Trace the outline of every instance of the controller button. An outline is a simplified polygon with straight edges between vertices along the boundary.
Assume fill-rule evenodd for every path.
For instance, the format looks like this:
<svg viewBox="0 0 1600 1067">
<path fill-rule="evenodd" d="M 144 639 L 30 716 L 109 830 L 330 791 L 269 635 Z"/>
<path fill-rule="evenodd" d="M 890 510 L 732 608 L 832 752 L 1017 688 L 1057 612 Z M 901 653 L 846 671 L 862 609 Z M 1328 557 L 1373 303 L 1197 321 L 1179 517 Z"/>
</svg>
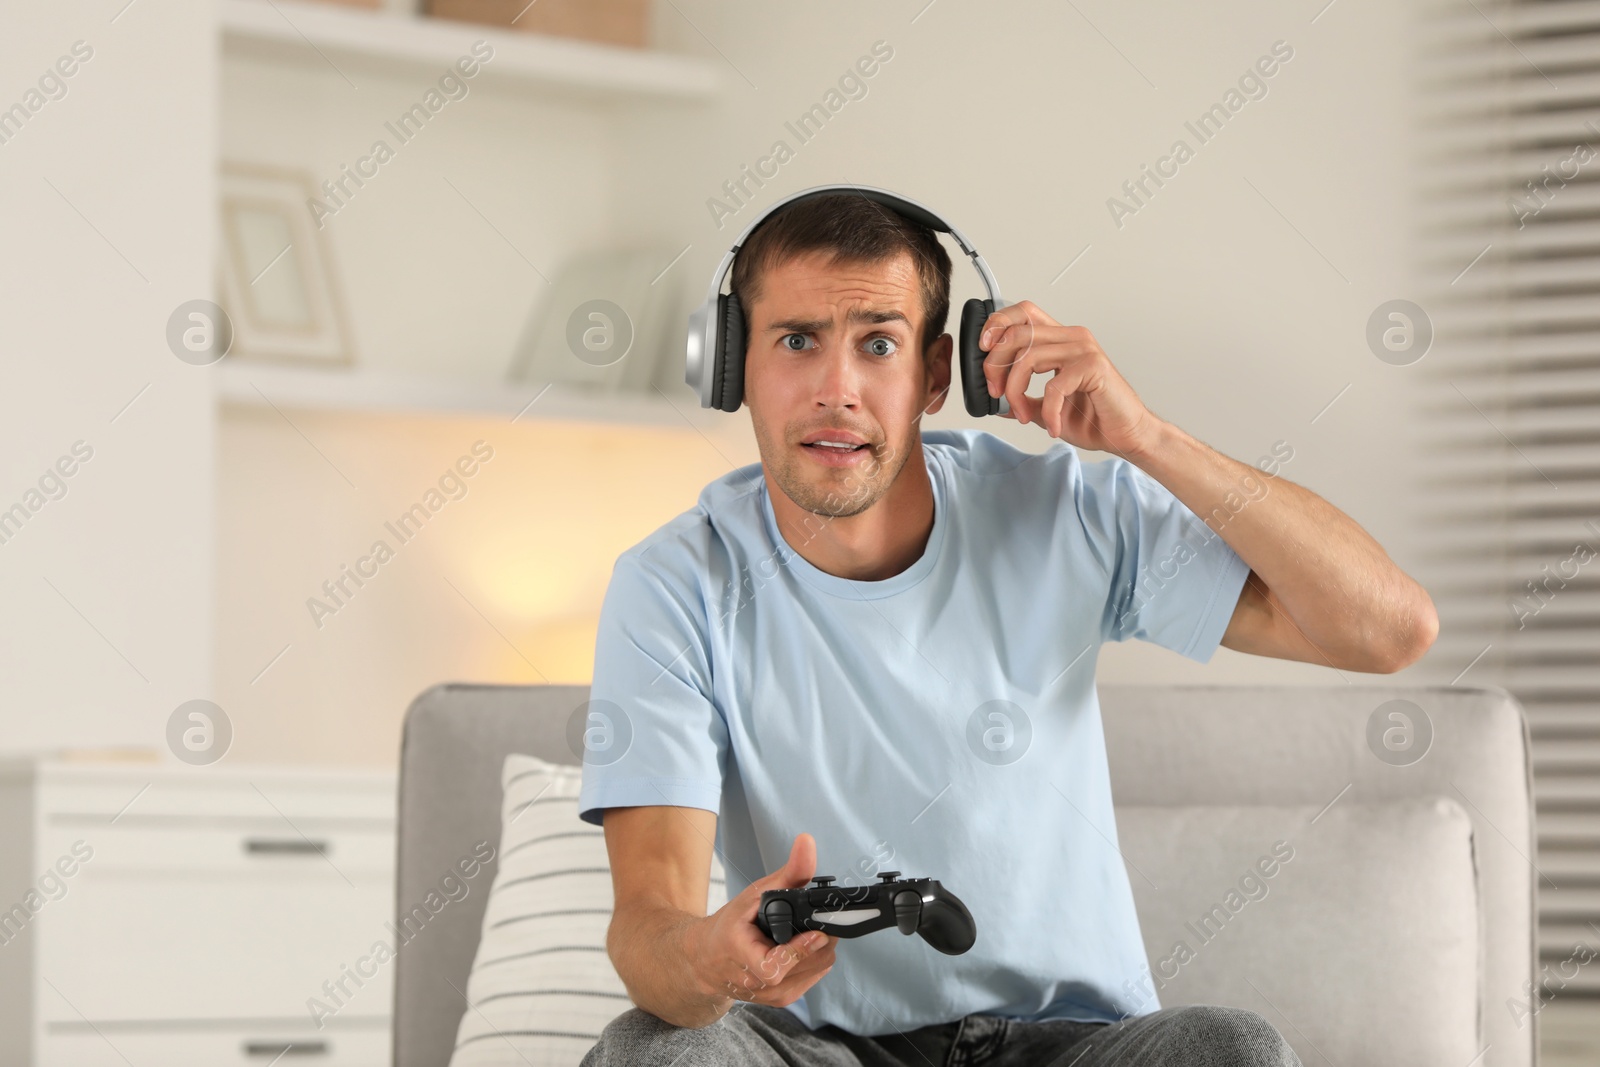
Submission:
<svg viewBox="0 0 1600 1067">
<path fill-rule="evenodd" d="M 812 881 L 813 885 L 820 887 L 826 887 L 830 885 L 836 880 L 836 876 L 815 876 Z"/>
<path fill-rule="evenodd" d="M 900 877 L 901 872 L 897 871 L 883 871 L 878 873 L 878 877 L 885 883 L 891 883 Z"/>
<path fill-rule="evenodd" d="M 795 935 L 794 914 L 790 904 L 782 900 L 771 900 L 763 910 L 763 916 L 766 920 L 773 941 L 778 944 L 785 944 Z"/>
<path fill-rule="evenodd" d="M 893 904 L 897 927 L 901 933 L 908 936 L 915 932 L 921 923 L 923 911 L 922 906 L 923 902 L 915 892 L 903 890 L 894 895 Z"/>
</svg>

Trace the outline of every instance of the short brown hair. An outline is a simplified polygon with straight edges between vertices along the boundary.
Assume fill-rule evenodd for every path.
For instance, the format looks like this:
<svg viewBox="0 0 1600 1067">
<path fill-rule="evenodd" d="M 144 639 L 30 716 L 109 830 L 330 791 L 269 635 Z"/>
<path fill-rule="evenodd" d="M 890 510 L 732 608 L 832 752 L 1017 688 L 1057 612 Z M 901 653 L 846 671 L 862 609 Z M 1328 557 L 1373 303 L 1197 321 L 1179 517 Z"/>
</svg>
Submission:
<svg viewBox="0 0 1600 1067">
<path fill-rule="evenodd" d="M 830 264 L 876 264 L 910 251 L 916 266 L 923 307 L 923 355 L 934 340 L 944 333 L 949 311 L 951 259 L 932 230 L 858 193 L 840 192 L 817 195 L 780 208 L 757 226 L 735 256 L 730 286 L 747 312 L 760 295 L 761 274 L 773 266 L 812 251 L 831 251 Z"/>
</svg>

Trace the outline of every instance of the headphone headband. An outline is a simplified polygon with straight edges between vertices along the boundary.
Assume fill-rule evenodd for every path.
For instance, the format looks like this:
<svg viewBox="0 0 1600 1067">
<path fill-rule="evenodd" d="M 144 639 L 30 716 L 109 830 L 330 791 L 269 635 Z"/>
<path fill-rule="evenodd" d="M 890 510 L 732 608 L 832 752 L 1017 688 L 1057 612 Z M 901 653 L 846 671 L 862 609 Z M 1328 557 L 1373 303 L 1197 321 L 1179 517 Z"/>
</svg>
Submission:
<svg viewBox="0 0 1600 1067">
<path fill-rule="evenodd" d="M 780 200 L 764 209 L 745 227 L 713 273 L 707 296 L 708 301 L 714 301 L 718 295 L 736 256 L 754 230 L 770 216 L 785 207 L 806 199 L 837 192 L 855 192 L 867 199 L 881 204 L 936 232 L 948 233 L 977 269 L 990 299 L 996 300 L 996 307 L 1002 306 L 998 284 L 988 266 L 972 244 L 958 229 L 925 205 L 881 188 L 846 184 L 832 184 L 811 187 Z"/>
</svg>

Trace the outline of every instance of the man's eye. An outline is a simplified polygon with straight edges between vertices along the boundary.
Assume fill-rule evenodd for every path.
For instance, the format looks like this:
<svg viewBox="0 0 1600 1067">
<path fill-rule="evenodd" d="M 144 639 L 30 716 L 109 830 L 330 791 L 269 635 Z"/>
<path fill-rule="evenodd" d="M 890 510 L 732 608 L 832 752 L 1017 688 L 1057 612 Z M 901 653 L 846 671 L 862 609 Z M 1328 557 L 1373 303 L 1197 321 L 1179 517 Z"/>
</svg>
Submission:
<svg viewBox="0 0 1600 1067">
<path fill-rule="evenodd" d="M 798 333 L 790 333 L 783 336 L 779 341 L 792 351 L 801 351 L 809 347 L 808 343 L 810 339 L 807 335 Z M 801 342 L 798 344 L 791 343 L 795 341 Z"/>
<path fill-rule="evenodd" d="M 867 343 L 868 349 L 873 355 L 886 356 L 894 354 L 898 349 L 898 343 L 892 338 L 881 336 L 870 339 Z"/>
</svg>

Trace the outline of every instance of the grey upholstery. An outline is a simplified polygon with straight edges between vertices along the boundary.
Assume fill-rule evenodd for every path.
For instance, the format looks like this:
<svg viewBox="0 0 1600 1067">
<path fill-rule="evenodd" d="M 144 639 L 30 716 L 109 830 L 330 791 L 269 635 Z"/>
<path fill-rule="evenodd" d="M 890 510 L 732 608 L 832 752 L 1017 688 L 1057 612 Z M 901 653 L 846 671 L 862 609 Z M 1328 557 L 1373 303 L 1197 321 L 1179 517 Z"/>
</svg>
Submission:
<svg viewBox="0 0 1600 1067">
<path fill-rule="evenodd" d="M 1188 687 L 1107 685 L 1100 692 L 1116 804 L 1169 806 L 1372 802 L 1393 798 L 1443 796 L 1457 801 L 1472 816 L 1484 950 L 1479 980 L 1484 1067 L 1530 1067 L 1535 1061 L 1537 1017 L 1518 1027 L 1505 1002 L 1521 993 L 1535 971 L 1533 833 L 1527 732 L 1520 705 L 1505 691 L 1446 687 Z M 445 684 L 419 694 L 407 713 L 401 762 L 397 904 L 406 912 L 478 841 L 499 842 L 499 771 L 504 755 L 515 750 L 564 764 L 578 762 L 565 737 L 568 718 L 587 698 L 588 686 L 504 686 Z M 394 1045 L 396 1067 L 443 1067 L 449 1062 L 494 864 L 489 865 L 467 897 L 448 906 L 396 955 Z M 1400 768 L 1377 760 L 1366 745 L 1368 719 L 1382 702 L 1401 696 L 1423 707 L 1434 724 L 1433 746 L 1421 761 Z M 1339 1014 L 1339 990 L 1349 983 L 1384 983 L 1381 965 L 1350 974 L 1317 974 L 1315 960 L 1304 960 L 1305 980 L 1327 990 L 1326 1012 Z M 1429 988 L 1393 988 L 1393 1003 L 1439 994 Z M 1295 931 L 1283 931 L 1284 953 L 1294 954 Z M 1404 892 L 1406 871 L 1394 871 L 1396 892 Z M 1371 1026 L 1371 1019 L 1350 1018 L 1350 1027 Z"/>
<path fill-rule="evenodd" d="M 428 688 L 413 701 L 404 722 L 398 803 L 397 914 L 408 914 L 462 855 L 468 854 L 479 841 L 488 840 L 498 850 L 500 838 L 500 769 L 506 754 L 520 751 L 553 762 L 577 764 L 580 759 L 566 746 L 565 729 L 569 714 L 587 699 L 588 686 L 518 686 L 443 684 Z M 466 981 L 478 942 L 488 891 L 498 863 L 492 862 L 474 880 L 475 889 L 443 909 L 397 953 L 395 974 L 394 1049 L 396 1067 L 445 1066 L 449 1061 L 465 1002 Z"/>
</svg>

